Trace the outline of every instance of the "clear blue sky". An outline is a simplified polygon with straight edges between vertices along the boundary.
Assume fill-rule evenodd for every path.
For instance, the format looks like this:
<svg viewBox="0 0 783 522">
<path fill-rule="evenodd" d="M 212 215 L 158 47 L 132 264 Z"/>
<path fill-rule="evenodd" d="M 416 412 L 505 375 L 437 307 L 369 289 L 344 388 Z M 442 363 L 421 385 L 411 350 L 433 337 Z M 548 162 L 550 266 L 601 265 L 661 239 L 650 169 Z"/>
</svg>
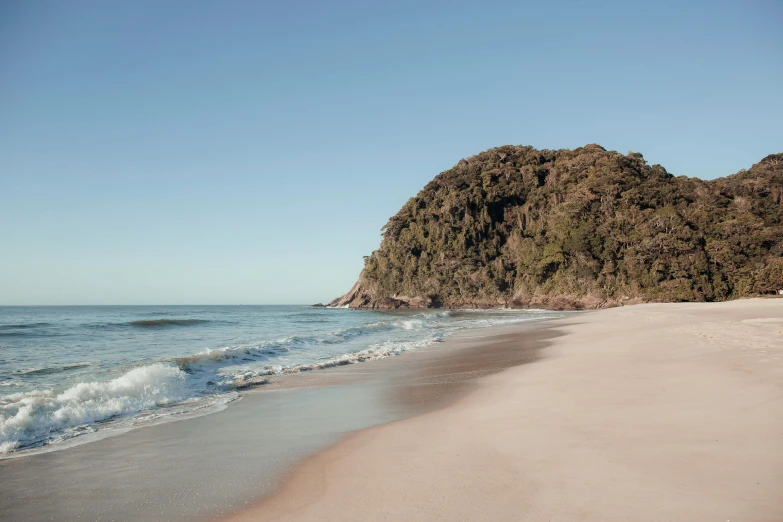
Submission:
<svg viewBox="0 0 783 522">
<path fill-rule="evenodd" d="M 378 247 L 383 224 L 434 175 L 465 157 L 502 144 L 528 144 L 540 148 L 573 148 L 592 142 L 623 152 L 634 150 L 673 173 L 712 178 L 747 168 L 767 154 L 783 151 L 783 4 L 778 0 L 614 2 L 387 2 L 281 2 L 237 1 L 29 2 L 19 0 L 0 3 L 0 304 L 308 303 L 328 300 L 349 289 L 362 267 L 362 257 Z"/>
</svg>

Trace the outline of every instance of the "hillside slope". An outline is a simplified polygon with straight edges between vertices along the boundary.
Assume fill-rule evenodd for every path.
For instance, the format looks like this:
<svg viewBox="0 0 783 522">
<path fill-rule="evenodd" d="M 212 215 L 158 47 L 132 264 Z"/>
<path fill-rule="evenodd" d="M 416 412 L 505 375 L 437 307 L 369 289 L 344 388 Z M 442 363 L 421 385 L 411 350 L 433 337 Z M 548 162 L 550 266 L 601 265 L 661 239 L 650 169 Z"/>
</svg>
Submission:
<svg viewBox="0 0 783 522">
<path fill-rule="evenodd" d="M 480 153 L 439 174 L 386 223 L 380 248 L 365 259 L 365 267 L 353 289 L 330 304 L 355 308 L 442 307 L 501 307 L 595 308 L 633 302 L 658 301 L 718 301 L 783 289 L 783 154 L 770 155 L 746 171 L 709 181 L 681 176 L 676 178 L 659 165 L 648 166 L 640 153 L 619 154 L 594 144 L 572 150 L 539 150 L 524 146 L 503 146 Z"/>
</svg>

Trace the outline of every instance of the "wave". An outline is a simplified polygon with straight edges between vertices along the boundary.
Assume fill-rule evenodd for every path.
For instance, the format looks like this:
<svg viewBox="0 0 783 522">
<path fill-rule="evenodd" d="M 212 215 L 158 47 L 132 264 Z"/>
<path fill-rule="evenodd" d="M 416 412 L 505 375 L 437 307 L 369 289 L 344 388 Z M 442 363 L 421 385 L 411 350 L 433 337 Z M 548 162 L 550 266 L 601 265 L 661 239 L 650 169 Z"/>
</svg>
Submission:
<svg viewBox="0 0 783 522">
<path fill-rule="evenodd" d="M 157 318 L 155 319 L 142 319 L 125 322 L 110 322 L 88 323 L 80 325 L 85 328 L 102 330 L 107 329 L 111 330 L 115 329 L 140 328 L 161 329 L 168 327 L 187 326 L 191 326 L 208 323 L 215 323 L 215 320 L 199 319 L 173 318 L 169 319 L 165 318 Z"/>
<path fill-rule="evenodd" d="M 179 368 L 188 373 L 203 371 L 214 370 L 214 366 L 232 362 L 238 363 L 255 362 L 284 354 L 296 350 L 302 350 L 315 345 L 335 345 L 348 342 L 363 336 L 376 334 L 383 331 L 428 329 L 433 326 L 428 322 L 429 319 L 450 317 L 451 311 L 433 313 L 420 313 L 401 320 L 391 321 L 380 321 L 324 333 L 317 336 L 291 336 L 275 340 L 270 340 L 254 343 L 206 350 L 186 356 L 171 359 Z M 345 357 L 352 357 L 356 354 L 349 354 Z"/>
<path fill-rule="evenodd" d="M 132 326 L 139 327 L 155 327 L 178 326 L 186 326 L 206 323 L 210 322 L 209 320 L 199 319 L 151 319 L 147 320 L 139 320 L 126 323 Z"/>
<path fill-rule="evenodd" d="M 0 325 L 0 337 L 31 336 L 48 336 L 55 335 L 51 331 L 43 330 L 36 330 L 39 328 L 51 326 L 51 323 L 40 322 L 36 323 L 32 323 L 10 324 Z"/>
<path fill-rule="evenodd" d="M 390 321 L 378 321 L 378 322 L 347 328 L 327 333 L 318 340 L 326 344 L 337 344 L 359 336 L 370 334 L 385 330 L 392 330 L 400 326 L 398 323 Z"/>
<path fill-rule="evenodd" d="M 8 331 L 4 331 L 0 330 L 0 337 L 8 337 L 25 336 L 29 334 L 25 331 L 13 330 Z"/>
<path fill-rule="evenodd" d="M 398 321 L 380 321 L 324 333 L 316 336 L 294 336 L 248 344 L 211 349 L 170 360 L 184 372 L 191 375 L 206 373 L 208 377 L 203 377 L 208 385 L 226 386 L 235 389 L 247 387 L 246 377 L 236 378 L 234 374 L 230 374 L 228 379 L 219 373 L 228 365 L 246 365 L 246 363 L 257 363 L 295 351 L 307 352 L 308 348 L 320 345 L 336 345 L 353 341 L 358 338 L 386 331 L 427 329 L 431 327 L 427 319 L 448 317 L 450 312 L 419 314 Z M 439 341 L 443 334 L 437 333 L 423 341 L 390 341 L 381 348 L 374 344 L 361 351 L 345 353 L 322 362 L 287 366 L 279 365 L 269 365 L 260 370 L 240 370 L 239 376 L 248 371 L 251 378 L 262 377 L 282 373 L 299 373 L 394 355 L 421 343 L 428 344 Z"/>
<path fill-rule="evenodd" d="M 84 368 L 91 366 L 93 364 L 89 362 L 81 362 L 77 363 L 69 363 L 60 365 L 56 365 L 40 368 L 22 369 L 12 372 L 19 375 L 46 375 Z"/>
<path fill-rule="evenodd" d="M 275 340 L 270 340 L 253 343 L 206 350 L 186 356 L 172 359 L 182 370 L 190 373 L 208 369 L 207 365 L 221 364 L 232 361 L 237 362 L 252 362 L 315 345 L 332 345 L 344 343 L 361 336 L 373 334 L 386 330 L 403 329 L 415 329 L 427 327 L 423 321 L 414 319 L 399 321 L 381 321 L 324 333 L 318 336 L 291 336 Z"/>
<path fill-rule="evenodd" d="M 49 323 L 42 322 L 33 323 L 13 324 L 0 325 L 0 330 L 9 330 L 24 329 L 40 327 L 45 326 L 49 326 Z"/>
<path fill-rule="evenodd" d="M 103 422 L 124 417 L 182 400 L 188 397 L 185 373 L 175 366 L 159 363 L 136 368 L 110 381 L 80 383 L 62 392 L 43 390 L 8 395 L 0 398 L 0 454 L 66 439 L 90 431 L 84 427 L 97 422 Z"/>
<path fill-rule="evenodd" d="M 230 388 L 243 389 L 267 383 L 265 377 L 284 374 L 295 374 L 353 364 L 395 356 L 414 349 L 422 348 L 443 340 L 439 333 L 430 338 L 416 341 L 387 341 L 383 343 L 373 344 L 362 350 L 344 354 L 320 362 L 288 366 L 278 365 L 271 365 L 259 370 L 240 370 L 229 375 L 221 384 Z"/>
<path fill-rule="evenodd" d="M 305 344 L 308 339 L 294 336 L 273 341 L 263 341 L 259 343 L 212 349 L 207 349 L 201 352 L 182 357 L 175 358 L 172 360 L 179 368 L 187 373 L 206 370 L 208 365 L 219 364 L 229 361 L 248 362 L 273 355 L 278 355 L 289 351 L 298 344 Z"/>
</svg>

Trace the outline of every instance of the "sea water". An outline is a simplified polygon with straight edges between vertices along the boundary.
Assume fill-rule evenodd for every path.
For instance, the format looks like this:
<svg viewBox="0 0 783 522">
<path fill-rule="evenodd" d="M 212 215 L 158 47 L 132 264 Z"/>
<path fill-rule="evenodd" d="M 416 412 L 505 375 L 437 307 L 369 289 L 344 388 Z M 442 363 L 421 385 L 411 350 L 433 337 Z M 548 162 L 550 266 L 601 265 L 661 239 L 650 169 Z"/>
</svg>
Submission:
<svg viewBox="0 0 783 522">
<path fill-rule="evenodd" d="M 378 312 L 291 306 L 98 306 L 94 307 L 0 307 L 0 457 L 16 455 L 25 450 L 39 448 L 103 430 L 126 428 L 201 412 L 217 411 L 250 387 L 262 385 L 266 376 L 311 371 L 393 356 L 440 341 L 444 336 L 468 329 L 557 317 L 557 313 L 540 310 L 439 310 Z"/>
</svg>

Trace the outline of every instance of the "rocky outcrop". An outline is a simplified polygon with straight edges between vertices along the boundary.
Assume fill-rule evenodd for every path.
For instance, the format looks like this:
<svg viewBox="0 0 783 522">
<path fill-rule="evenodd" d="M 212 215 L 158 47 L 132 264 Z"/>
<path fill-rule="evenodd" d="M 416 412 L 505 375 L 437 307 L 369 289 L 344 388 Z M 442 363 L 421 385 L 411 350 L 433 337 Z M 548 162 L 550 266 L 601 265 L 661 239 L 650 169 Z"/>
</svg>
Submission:
<svg viewBox="0 0 783 522">
<path fill-rule="evenodd" d="M 350 292 L 330 302 L 328 307 L 341 308 L 390 310 L 395 309 L 445 308 L 450 309 L 496 309 L 500 308 L 523 309 L 580 310 L 590 310 L 615 307 L 650 302 L 660 302 L 660 300 L 624 297 L 616 299 L 608 299 L 592 296 L 558 295 L 554 296 L 538 296 L 530 298 L 520 297 L 507 300 L 488 301 L 476 300 L 457 300 L 445 302 L 439 302 L 429 297 L 384 296 L 376 298 L 357 282 Z"/>
<path fill-rule="evenodd" d="M 336 299 L 329 303 L 328 307 L 338 308 L 345 307 L 361 309 L 388 309 L 411 308 L 425 308 L 438 307 L 439 303 L 434 302 L 431 298 L 418 296 L 416 297 L 410 297 L 394 295 L 392 296 L 379 296 L 367 288 L 366 282 L 361 276 L 348 293 Z"/>
</svg>

